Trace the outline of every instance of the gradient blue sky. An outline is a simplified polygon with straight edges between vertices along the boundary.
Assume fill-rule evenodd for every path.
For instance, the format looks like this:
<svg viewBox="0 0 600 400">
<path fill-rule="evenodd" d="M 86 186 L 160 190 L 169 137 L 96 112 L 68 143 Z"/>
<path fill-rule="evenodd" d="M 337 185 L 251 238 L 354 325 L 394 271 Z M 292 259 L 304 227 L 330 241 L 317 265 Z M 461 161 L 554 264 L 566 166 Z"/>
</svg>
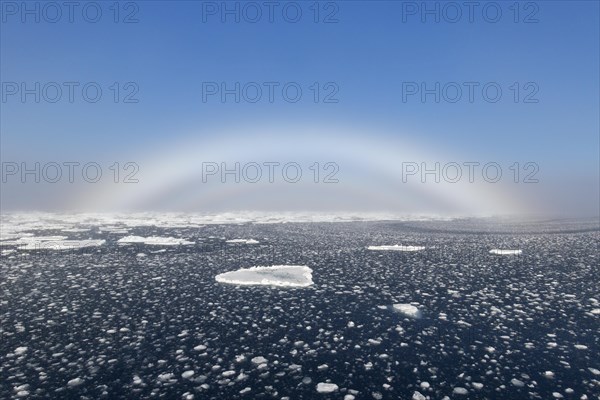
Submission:
<svg viewBox="0 0 600 400">
<path fill-rule="evenodd" d="M 510 2 L 499 2 L 504 13 L 499 23 L 487 23 L 476 10 L 474 23 L 468 23 L 466 15 L 457 23 L 422 21 L 415 15 L 402 22 L 402 2 L 382 1 L 339 1 L 338 24 L 313 23 L 308 2 L 301 2 L 304 15 L 298 24 L 287 23 L 276 13 L 274 22 L 247 23 L 221 22 L 218 16 L 210 16 L 204 24 L 201 1 L 137 1 L 139 23 L 115 25 L 106 2 L 100 23 L 87 23 L 76 13 L 76 22 L 20 22 L 18 16 L 4 15 L 0 30 L 1 82 L 96 81 L 105 89 L 103 100 L 93 105 L 77 99 L 73 105 L 63 100 L 56 104 L 25 102 L 12 98 L 1 104 L 1 161 L 43 160 L 112 160 L 135 159 L 140 148 L 155 149 L 191 133 L 208 140 L 212 129 L 273 121 L 294 127 L 307 123 L 330 125 L 339 124 L 381 127 L 367 133 L 383 140 L 400 132 L 413 132 L 415 142 L 432 143 L 462 156 L 462 160 L 490 160 L 504 163 L 534 161 L 540 165 L 540 177 L 559 189 L 565 179 L 581 181 L 576 190 L 589 190 L 591 211 L 597 203 L 600 146 L 599 61 L 599 1 L 538 1 L 537 23 L 514 23 Z M 305 89 L 303 100 L 294 104 L 282 101 L 250 103 L 202 102 L 202 85 L 204 81 L 229 82 L 296 81 Z M 498 82 L 505 91 L 499 103 L 485 103 L 477 93 L 475 103 L 420 102 L 415 96 L 403 104 L 401 90 L 404 81 L 429 82 Z M 107 87 L 114 82 L 136 82 L 139 87 L 138 104 L 112 103 Z M 313 103 L 306 88 L 314 82 L 335 82 L 339 87 L 338 104 Z M 508 88 L 513 82 L 535 82 L 539 88 L 537 104 L 514 103 Z M 14 206 L 15 196 L 5 197 L 6 207 Z M 521 20 L 528 11 L 521 9 Z"/>
</svg>

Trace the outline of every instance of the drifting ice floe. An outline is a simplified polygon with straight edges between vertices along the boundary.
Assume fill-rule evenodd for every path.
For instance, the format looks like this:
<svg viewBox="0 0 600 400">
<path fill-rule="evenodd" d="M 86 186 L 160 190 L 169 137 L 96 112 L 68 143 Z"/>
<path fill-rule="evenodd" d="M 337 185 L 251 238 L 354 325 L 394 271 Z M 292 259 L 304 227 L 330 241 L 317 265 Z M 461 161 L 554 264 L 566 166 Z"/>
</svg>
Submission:
<svg viewBox="0 0 600 400">
<path fill-rule="evenodd" d="M 42 242 L 46 242 L 53 241 L 51 242 L 62 241 L 68 238 L 65 236 L 41 236 L 35 237 L 32 235 L 24 235 L 16 240 L 8 240 L 0 241 L 0 246 L 23 246 L 33 244 L 38 244 Z"/>
<path fill-rule="evenodd" d="M 131 236 L 127 236 L 118 240 L 118 243 L 143 243 L 149 245 L 160 245 L 164 246 L 173 245 L 190 245 L 195 243 L 183 239 L 170 237 L 154 237 L 156 236 L 149 237 Z"/>
<path fill-rule="evenodd" d="M 312 277 L 312 269 L 306 266 L 281 265 L 267 267 L 261 266 L 245 269 L 241 269 L 217 275 L 215 278 L 217 282 L 234 284 L 239 285 L 264 285 L 294 287 L 305 287 L 313 284 Z"/>
<path fill-rule="evenodd" d="M 420 310 L 415 306 L 411 304 L 404 304 L 401 303 L 397 304 L 393 304 L 393 309 L 405 315 L 406 316 L 413 318 L 420 318 L 422 314 Z"/>
<path fill-rule="evenodd" d="M 231 243 L 248 244 L 257 244 L 260 242 L 254 239 L 233 239 L 231 240 L 227 240 L 226 243 Z"/>
<path fill-rule="evenodd" d="M 499 249 L 493 249 L 488 253 L 492 254 L 501 255 L 518 255 L 522 253 L 522 250 L 511 250 L 505 249 L 507 250 Z"/>
<path fill-rule="evenodd" d="M 410 246 L 396 245 L 383 245 L 381 246 L 368 246 L 367 250 L 386 251 L 404 251 L 408 252 L 424 250 L 426 248 L 423 246 L 416 246 L 408 245 Z"/>
<path fill-rule="evenodd" d="M 317 392 L 322 393 L 331 393 L 336 391 L 339 389 L 338 385 L 331 383 L 325 383 L 321 382 L 317 384 L 316 388 Z"/>
<path fill-rule="evenodd" d="M 33 241 L 33 240 L 28 242 L 24 245 L 19 247 L 19 249 L 24 250 L 71 250 L 83 248 L 100 246 L 104 244 L 106 240 L 55 240 Z"/>
</svg>

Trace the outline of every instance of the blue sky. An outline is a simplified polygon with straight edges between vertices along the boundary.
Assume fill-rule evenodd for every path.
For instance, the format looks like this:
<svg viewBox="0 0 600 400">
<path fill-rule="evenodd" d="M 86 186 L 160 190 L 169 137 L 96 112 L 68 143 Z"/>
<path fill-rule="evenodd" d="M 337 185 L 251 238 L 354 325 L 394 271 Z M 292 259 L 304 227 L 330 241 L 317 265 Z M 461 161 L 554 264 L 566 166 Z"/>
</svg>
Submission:
<svg viewBox="0 0 600 400">
<path fill-rule="evenodd" d="M 207 7 L 222 7 L 221 2 L 170 1 L 136 1 L 134 6 L 121 3 L 120 19 L 133 10 L 138 23 L 114 23 L 110 3 L 100 3 L 103 14 L 99 22 L 90 24 L 77 9 L 71 24 L 65 15 L 56 23 L 35 23 L 30 15 L 25 21 L 3 2 L 0 47 L 2 83 L 97 82 L 103 90 L 103 98 L 95 104 L 84 101 L 76 89 L 74 103 L 66 101 L 66 93 L 57 103 L 22 101 L 17 94 L 3 99 L 0 124 L 2 161 L 95 160 L 137 159 L 143 150 L 153 150 L 191 134 L 201 142 L 222 129 L 274 122 L 279 123 L 282 141 L 291 134 L 285 128 L 308 124 L 366 126 L 365 134 L 381 140 L 411 134 L 411 140 L 445 149 L 465 160 L 491 160 L 503 163 L 534 161 L 540 165 L 540 172 L 546 183 L 557 191 L 564 180 L 582 180 L 576 190 L 591 190 L 590 211 L 597 203 L 600 143 L 599 64 L 599 3 L 595 1 L 555 1 L 521 2 L 516 24 L 513 2 L 495 2 L 503 12 L 497 23 L 486 21 L 478 7 L 470 23 L 462 7 L 463 17 L 455 24 L 429 15 L 424 23 L 418 15 L 402 14 L 415 4 L 420 8 L 421 2 L 359 1 L 320 2 L 319 24 L 314 22 L 314 2 L 297 2 L 303 13 L 298 23 L 286 22 L 280 10 L 287 2 L 280 2 L 271 24 L 264 13 L 259 23 L 235 22 L 232 16 L 206 15 Z M 285 102 L 277 90 L 272 104 L 263 97 L 258 103 L 219 101 L 218 95 L 202 101 L 203 81 L 229 84 L 255 82 L 297 82 L 303 90 L 302 99 L 296 103 Z M 403 82 L 425 82 L 428 87 L 456 82 L 496 83 L 504 92 L 497 103 L 486 102 L 478 88 L 472 103 L 463 98 L 457 102 L 434 102 L 432 95 L 423 103 L 417 94 L 402 102 Z M 128 92 L 122 85 L 133 81 L 138 88 L 137 103 L 112 102 L 111 84 L 119 81 L 121 97 Z M 318 81 L 322 95 L 328 82 L 338 88 L 337 103 L 313 102 L 310 86 Z M 323 23 L 324 15 L 334 12 L 337 23 Z M 536 87 L 535 104 L 522 101 Z M 513 102 L 515 81 L 519 87 L 519 102 Z M 537 24 L 522 21 L 533 11 Z M 444 7 L 445 3 L 429 2 L 428 7 Z"/>
</svg>

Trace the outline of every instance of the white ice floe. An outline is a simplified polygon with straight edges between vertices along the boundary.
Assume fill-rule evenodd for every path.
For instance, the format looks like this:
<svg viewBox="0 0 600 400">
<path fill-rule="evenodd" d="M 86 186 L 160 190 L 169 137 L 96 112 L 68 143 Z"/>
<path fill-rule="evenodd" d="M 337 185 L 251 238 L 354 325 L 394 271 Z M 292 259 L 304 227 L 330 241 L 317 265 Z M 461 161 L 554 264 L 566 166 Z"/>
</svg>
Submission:
<svg viewBox="0 0 600 400">
<path fill-rule="evenodd" d="M 393 304 L 393 309 L 401 313 L 406 316 L 413 318 L 419 318 L 421 315 L 421 311 L 415 306 L 411 304 L 407 304 L 400 303 L 396 304 Z"/>
<path fill-rule="evenodd" d="M 118 240 L 118 243 L 141 243 L 149 245 L 158 245 L 162 246 L 181 245 L 190 245 L 195 243 L 183 239 L 170 237 L 159 237 L 153 236 L 149 237 L 133 236 L 127 236 Z"/>
<path fill-rule="evenodd" d="M 515 378 L 511 379 L 511 384 L 516 387 L 524 387 L 525 385 L 525 383 L 518 379 Z"/>
<path fill-rule="evenodd" d="M 522 250 L 518 249 L 493 249 L 489 251 L 490 254 L 503 255 L 518 255 L 522 253 Z"/>
<path fill-rule="evenodd" d="M 7 240 L 0 242 L 0 246 L 20 246 L 27 247 L 38 246 L 42 243 L 49 242 L 59 242 L 68 238 L 65 236 L 39 236 L 35 237 L 31 235 L 27 235 L 21 237 L 16 240 Z"/>
<path fill-rule="evenodd" d="M 181 378 L 187 379 L 191 378 L 196 373 L 192 370 L 186 370 L 188 371 L 184 371 L 181 376 L 183 377 Z"/>
<path fill-rule="evenodd" d="M 82 378 L 77 377 L 77 378 L 72 379 L 67 382 L 67 384 L 69 387 L 73 387 L 81 385 L 84 381 Z"/>
<path fill-rule="evenodd" d="M 239 285 L 264 285 L 290 287 L 305 287 L 313 284 L 312 277 L 312 269 L 306 266 L 286 265 L 277 265 L 268 267 L 262 266 L 253 267 L 246 269 L 241 269 L 220 274 L 215 277 L 217 282 Z"/>
<path fill-rule="evenodd" d="M 257 244 L 260 242 L 254 239 L 230 239 L 232 240 L 227 240 L 226 243 L 237 244 Z"/>
<path fill-rule="evenodd" d="M 261 356 L 259 356 L 252 358 L 251 361 L 254 364 L 258 365 L 262 364 L 266 364 L 268 362 L 267 359 Z"/>
<path fill-rule="evenodd" d="M 105 242 L 105 240 L 46 240 L 42 241 L 31 241 L 24 245 L 19 247 L 19 249 L 24 250 L 72 250 L 90 247 L 95 247 L 103 245 Z"/>
<path fill-rule="evenodd" d="M 410 252 L 423 250 L 426 248 L 423 246 L 414 246 L 410 245 L 406 246 L 402 245 L 383 245 L 379 246 L 368 246 L 367 248 L 368 250 L 383 251 L 399 251 Z"/>
<path fill-rule="evenodd" d="M 322 393 L 331 393 L 336 391 L 339 389 L 338 385 L 331 383 L 325 383 L 321 382 L 317 384 L 316 388 L 317 392 Z"/>
<path fill-rule="evenodd" d="M 419 391 L 415 391 L 412 396 L 412 400 L 427 400 L 425 396 L 421 393 Z"/>
<path fill-rule="evenodd" d="M 453 389 L 453 393 L 455 394 L 462 395 L 466 395 L 468 394 L 468 390 L 462 387 L 456 387 Z"/>
<path fill-rule="evenodd" d="M 20 347 L 18 347 L 14 350 L 14 354 L 17 355 L 21 355 L 28 351 L 28 347 L 24 346 Z"/>
</svg>

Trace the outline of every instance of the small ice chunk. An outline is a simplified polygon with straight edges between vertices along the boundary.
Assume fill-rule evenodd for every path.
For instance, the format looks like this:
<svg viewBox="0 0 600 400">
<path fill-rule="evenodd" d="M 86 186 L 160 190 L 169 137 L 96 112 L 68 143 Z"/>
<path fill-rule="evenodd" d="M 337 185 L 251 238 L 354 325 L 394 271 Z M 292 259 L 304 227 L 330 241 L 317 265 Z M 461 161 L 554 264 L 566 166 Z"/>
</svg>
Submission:
<svg viewBox="0 0 600 400">
<path fill-rule="evenodd" d="M 251 359 L 251 362 L 257 365 L 264 364 L 268 362 L 269 361 L 265 358 L 261 356 L 258 356 Z"/>
<path fill-rule="evenodd" d="M 181 376 L 183 377 L 181 378 L 188 379 L 190 378 L 196 373 L 192 370 L 186 370 L 188 371 L 184 371 Z"/>
<path fill-rule="evenodd" d="M 415 391 L 412 396 L 412 400 L 426 400 L 426 398 L 423 394 L 418 391 Z"/>
<path fill-rule="evenodd" d="M 331 383 L 329 383 L 319 382 L 316 387 L 317 392 L 322 393 L 332 393 L 338 390 L 339 389 L 338 385 Z"/>
<path fill-rule="evenodd" d="M 237 363 L 240 363 L 246 360 L 246 357 L 243 355 L 236 355 L 235 359 Z M 196 346 L 199 347 L 201 346 Z"/>
<path fill-rule="evenodd" d="M 525 386 L 524 382 L 518 379 L 514 378 L 512 379 L 511 380 L 511 384 L 516 387 L 523 387 Z"/>
<path fill-rule="evenodd" d="M 466 395 L 468 394 L 468 390 L 466 388 L 460 387 L 456 387 L 453 389 L 453 393 L 455 394 L 462 395 Z"/>
<path fill-rule="evenodd" d="M 379 251 L 398 251 L 411 252 L 423 250 L 426 248 L 423 246 L 414 246 L 410 245 L 406 246 L 402 245 L 382 245 L 380 246 L 368 246 L 367 248 L 368 250 Z"/>
<path fill-rule="evenodd" d="M 227 240 L 226 243 L 230 243 L 235 244 L 239 243 L 240 244 L 257 244 L 260 242 L 254 239 L 230 239 L 232 240 Z"/>
<path fill-rule="evenodd" d="M 393 304 L 393 309 L 405 315 L 406 316 L 413 318 L 420 318 L 422 314 L 420 310 L 415 306 L 411 304 L 403 303 L 399 303 L 397 304 Z"/>
<path fill-rule="evenodd" d="M 175 375 L 172 373 L 164 373 L 162 374 L 161 374 L 157 377 L 158 381 L 162 382 L 166 382 L 174 378 Z"/>
<path fill-rule="evenodd" d="M 72 379 L 67 382 L 67 384 L 69 387 L 73 387 L 81 385 L 84 382 L 82 378 L 77 377 L 77 378 Z"/>
<path fill-rule="evenodd" d="M 600 375 L 600 370 L 599 370 L 595 368 L 589 367 L 588 370 L 593 374 L 597 376 Z"/>
<path fill-rule="evenodd" d="M 22 347 L 18 347 L 14 350 L 14 354 L 17 355 L 21 355 L 28 351 L 28 347 L 24 346 L 20 346 Z"/>
<path fill-rule="evenodd" d="M 499 255 L 518 255 L 522 253 L 522 250 L 518 249 L 493 249 L 488 253 Z"/>
</svg>

